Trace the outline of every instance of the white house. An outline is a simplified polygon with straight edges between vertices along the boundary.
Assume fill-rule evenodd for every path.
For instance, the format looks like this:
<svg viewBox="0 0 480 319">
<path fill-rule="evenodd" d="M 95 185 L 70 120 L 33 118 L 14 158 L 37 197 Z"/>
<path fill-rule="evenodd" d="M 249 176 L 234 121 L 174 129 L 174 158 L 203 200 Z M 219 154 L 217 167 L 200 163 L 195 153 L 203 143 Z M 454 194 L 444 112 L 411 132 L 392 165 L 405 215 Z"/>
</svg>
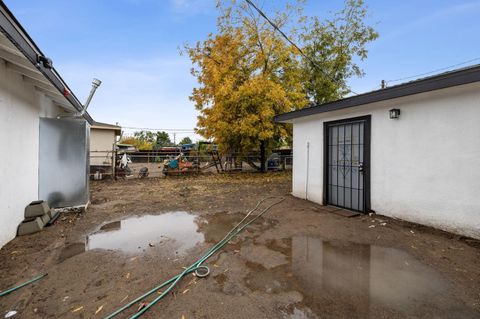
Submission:
<svg viewBox="0 0 480 319">
<path fill-rule="evenodd" d="M 88 144 L 89 124 L 92 120 L 86 111 L 82 116 L 72 116 L 81 113 L 83 107 L 54 68 L 51 61 L 44 55 L 3 2 L 0 2 L 0 137 L 1 162 L 0 169 L 0 242 L 0 247 L 15 237 L 18 224 L 23 220 L 25 206 L 35 200 L 42 199 L 48 201 L 51 206 L 58 207 L 81 205 L 88 202 Z"/>
<path fill-rule="evenodd" d="M 480 64 L 472 67 L 457 70 L 320 105 L 279 115 L 275 120 L 284 123 L 293 123 L 293 195 L 324 205 L 332 205 L 366 213 L 370 211 L 480 239 Z"/>
<path fill-rule="evenodd" d="M 90 132 L 90 166 L 112 166 L 112 153 L 118 138 L 121 134 L 121 126 L 115 125 L 94 121 L 91 127 Z"/>
</svg>

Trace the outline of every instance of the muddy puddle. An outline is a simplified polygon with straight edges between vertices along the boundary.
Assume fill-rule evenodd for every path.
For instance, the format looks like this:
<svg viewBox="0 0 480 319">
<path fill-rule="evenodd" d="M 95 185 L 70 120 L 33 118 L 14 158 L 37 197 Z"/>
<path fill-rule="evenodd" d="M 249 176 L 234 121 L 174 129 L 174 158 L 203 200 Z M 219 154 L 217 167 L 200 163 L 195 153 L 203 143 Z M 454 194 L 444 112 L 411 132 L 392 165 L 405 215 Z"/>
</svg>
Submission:
<svg viewBox="0 0 480 319">
<path fill-rule="evenodd" d="M 116 251 L 129 254 L 135 254 L 152 253 L 171 256 L 175 258 L 183 256 L 196 246 L 203 243 L 215 243 L 222 239 L 245 215 L 238 213 L 231 214 L 227 213 L 219 213 L 214 215 L 200 216 L 179 210 L 178 212 L 169 212 L 159 215 L 150 215 L 138 216 L 108 223 L 101 226 L 98 231 L 86 236 L 85 242 L 77 242 L 66 246 L 61 252 L 59 258 L 60 262 L 89 250 L 98 249 Z M 272 226 L 276 222 L 260 218 L 244 233 L 247 235 Z M 232 240 L 233 244 L 241 241 L 237 238 Z"/>
<path fill-rule="evenodd" d="M 392 248 L 361 244 L 352 242 L 329 241 L 316 237 L 299 236 L 289 239 L 289 249 L 280 249 L 290 261 L 288 264 L 269 269 L 260 263 L 246 262 L 251 272 L 245 279 L 246 285 L 252 290 L 272 294 L 290 291 L 300 292 L 303 296 L 303 301 L 289 306 L 281 311 L 284 318 L 308 318 L 343 317 L 348 318 L 407 317 L 473 318 L 479 315 L 465 305 L 451 292 L 451 286 L 439 273 L 405 252 Z"/>
<path fill-rule="evenodd" d="M 226 234 L 245 217 L 245 214 L 239 213 L 216 213 L 218 214 L 204 216 L 198 219 L 199 230 L 204 234 L 206 243 L 216 243 L 223 239 Z M 277 221 L 260 217 L 245 230 L 242 236 L 250 237 L 259 232 L 276 225 Z M 231 242 L 236 243 L 240 242 L 240 238 L 234 238 Z"/>
<path fill-rule="evenodd" d="M 86 250 L 98 249 L 113 250 L 131 254 L 142 253 L 148 250 L 154 250 L 160 246 L 164 245 L 174 249 L 176 254 L 183 255 L 190 249 L 199 244 L 204 242 L 204 235 L 198 231 L 198 224 L 196 220 L 197 216 L 186 212 L 170 212 L 159 215 L 149 215 L 138 217 L 134 217 L 110 223 L 102 226 L 99 231 L 86 237 Z"/>
</svg>

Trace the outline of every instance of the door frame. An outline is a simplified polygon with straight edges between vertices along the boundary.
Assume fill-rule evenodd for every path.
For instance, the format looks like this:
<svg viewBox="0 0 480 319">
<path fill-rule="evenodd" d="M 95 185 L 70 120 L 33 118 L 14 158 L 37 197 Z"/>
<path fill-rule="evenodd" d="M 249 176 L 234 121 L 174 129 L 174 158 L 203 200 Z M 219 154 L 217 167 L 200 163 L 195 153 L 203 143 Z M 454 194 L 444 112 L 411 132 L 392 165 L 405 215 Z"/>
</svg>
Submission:
<svg viewBox="0 0 480 319">
<path fill-rule="evenodd" d="M 323 170 L 323 205 L 329 205 L 328 200 L 328 177 L 329 141 L 329 128 L 330 126 L 358 121 L 364 121 L 364 150 L 363 159 L 364 157 L 363 165 L 364 171 L 363 175 L 364 181 L 364 204 L 365 210 L 359 212 L 366 213 L 371 212 L 370 190 L 371 154 L 371 115 L 365 115 L 367 116 L 362 116 L 331 121 L 325 122 L 323 124 L 323 141 L 324 147 Z"/>
</svg>

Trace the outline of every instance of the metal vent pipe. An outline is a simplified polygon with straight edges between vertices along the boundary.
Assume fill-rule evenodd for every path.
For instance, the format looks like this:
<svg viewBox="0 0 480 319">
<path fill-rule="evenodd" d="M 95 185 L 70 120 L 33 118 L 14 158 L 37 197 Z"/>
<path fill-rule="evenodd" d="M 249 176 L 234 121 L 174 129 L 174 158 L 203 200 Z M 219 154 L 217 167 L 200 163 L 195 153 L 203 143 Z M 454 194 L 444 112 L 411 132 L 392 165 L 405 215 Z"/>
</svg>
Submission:
<svg viewBox="0 0 480 319">
<path fill-rule="evenodd" d="M 92 88 L 86 101 L 83 106 L 83 108 L 80 114 L 81 115 L 83 116 L 87 109 L 97 89 L 101 84 L 102 82 L 98 79 L 94 78 L 92 82 Z"/>
</svg>

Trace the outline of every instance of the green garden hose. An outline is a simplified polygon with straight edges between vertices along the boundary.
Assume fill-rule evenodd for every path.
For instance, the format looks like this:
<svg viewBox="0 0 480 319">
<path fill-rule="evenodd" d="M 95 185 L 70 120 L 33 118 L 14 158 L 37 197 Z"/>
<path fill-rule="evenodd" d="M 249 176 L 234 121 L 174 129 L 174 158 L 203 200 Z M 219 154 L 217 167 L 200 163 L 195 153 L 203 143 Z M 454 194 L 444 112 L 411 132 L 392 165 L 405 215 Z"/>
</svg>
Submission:
<svg viewBox="0 0 480 319">
<path fill-rule="evenodd" d="M 254 208 L 248 212 L 242 220 L 226 234 L 224 238 L 211 248 L 198 260 L 178 275 L 173 277 L 123 306 L 103 319 L 110 319 L 116 316 L 136 303 L 142 300 L 166 286 L 170 284 L 170 286 L 151 302 L 144 307 L 132 316 L 129 318 L 132 319 L 138 318 L 152 307 L 173 289 L 178 282 L 186 275 L 200 268 L 209 268 L 201 264 L 213 255 L 230 241 L 234 237 L 238 235 L 244 229 L 260 217 L 272 207 L 282 202 L 285 198 L 277 196 L 271 196 L 260 200 Z M 248 222 L 244 223 L 247 218 L 255 211 L 259 208 L 260 205 L 268 199 L 272 199 L 275 198 L 279 199 L 279 200 L 269 205 L 252 218 Z"/>
<path fill-rule="evenodd" d="M 30 280 L 19 285 L 8 289 L 4 291 L 0 292 L 0 297 L 2 297 L 19 289 L 30 284 L 39 280 L 46 276 L 48 274 L 44 274 L 33 278 Z"/>
</svg>

